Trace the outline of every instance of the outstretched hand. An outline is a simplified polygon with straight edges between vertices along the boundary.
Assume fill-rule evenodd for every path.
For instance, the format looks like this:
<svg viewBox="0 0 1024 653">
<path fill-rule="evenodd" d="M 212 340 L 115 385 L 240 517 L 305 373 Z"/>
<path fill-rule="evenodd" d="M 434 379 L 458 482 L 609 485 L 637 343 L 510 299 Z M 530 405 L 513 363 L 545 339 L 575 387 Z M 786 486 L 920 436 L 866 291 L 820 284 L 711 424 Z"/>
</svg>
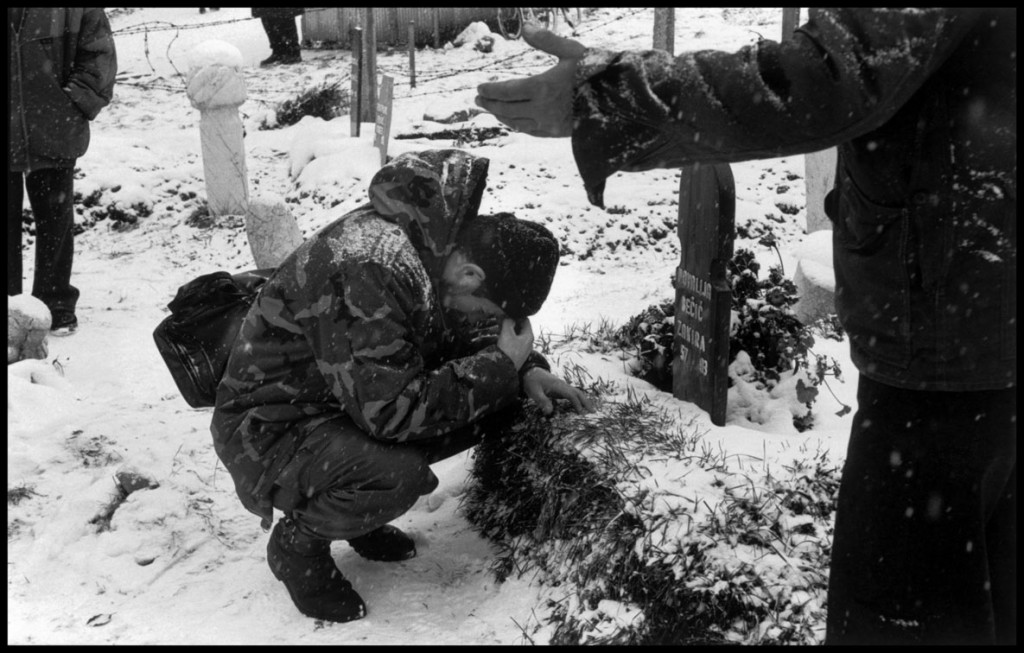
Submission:
<svg viewBox="0 0 1024 653">
<path fill-rule="evenodd" d="M 575 74 L 578 61 L 583 57 L 586 48 L 577 41 L 559 36 L 533 22 L 526 22 L 523 27 L 523 38 L 531 46 L 559 58 L 559 62 L 553 67 L 538 75 L 501 82 L 480 83 L 475 103 L 480 107 L 492 113 L 499 121 L 517 131 L 540 137 L 566 137 L 572 135 L 572 107 Z"/>
<path fill-rule="evenodd" d="M 532 368 L 523 377 L 523 391 L 538 407 L 544 415 L 551 415 L 554 411 L 553 399 L 559 398 L 568 400 L 576 413 L 591 413 L 594 409 L 593 402 L 583 391 L 568 384 L 568 383 L 542 368 Z"/>
</svg>

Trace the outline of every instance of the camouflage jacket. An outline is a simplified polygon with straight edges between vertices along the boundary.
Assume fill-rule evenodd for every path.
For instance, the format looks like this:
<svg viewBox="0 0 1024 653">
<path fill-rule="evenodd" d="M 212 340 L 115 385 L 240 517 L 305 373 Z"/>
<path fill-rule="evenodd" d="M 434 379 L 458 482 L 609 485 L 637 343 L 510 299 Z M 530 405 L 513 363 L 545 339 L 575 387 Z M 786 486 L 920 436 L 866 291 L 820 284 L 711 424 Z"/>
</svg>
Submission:
<svg viewBox="0 0 1024 653">
<path fill-rule="evenodd" d="M 398 443 L 439 437 L 518 400 L 520 381 L 512 361 L 492 343 L 496 340 L 457 322 L 440 307 L 438 283 L 462 221 L 475 217 L 484 190 L 488 161 L 455 149 L 402 155 L 379 171 L 370 184 L 370 202 L 326 226 L 285 259 L 261 290 L 243 324 L 220 385 L 211 427 L 216 451 L 232 475 L 244 506 L 259 516 L 270 518 L 273 488 L 311 430 L 331 419 L 340 427 L 358 429 L 375 438 Z M 536 353 L 521 370 L 548 364 Z"/>
<path fill-rule="evenodd" d="M 850 338 L 852 359 L 861 372 L 878 382 L 909 389 L 961 391 L 1007 388 L 1016 385 L 1016 9 L 811 8 L 808 21 L 783 42 L 762 40 L 733 52 L 709 50 L 670 55 L 664 51 L 618 52 L 589 49 L 577 69 L 572 146 L 590 201 L 601 205 L 606 181 L 616 172 L 787 156 L 838 147 L 837 186 L 824 203 L 832 221 L 837 313 Z"/>
</svg>

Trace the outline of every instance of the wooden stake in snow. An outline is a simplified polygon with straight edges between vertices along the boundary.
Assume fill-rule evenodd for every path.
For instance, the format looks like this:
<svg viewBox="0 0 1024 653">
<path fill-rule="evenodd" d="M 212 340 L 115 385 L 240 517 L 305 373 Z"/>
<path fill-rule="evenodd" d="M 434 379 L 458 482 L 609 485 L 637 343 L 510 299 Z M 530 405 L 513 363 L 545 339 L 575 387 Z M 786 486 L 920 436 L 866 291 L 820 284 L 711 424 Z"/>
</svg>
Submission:
<svg viewBox="0 0 1024 653">
<path fill-rule="evenodd" d="M 653 48 L 666 51 L 672 56 L 674 53 L 674 34 L 675 30 L 674 17 L 674 8 L 668 8 L 656 7 L 654 10 L 654 25 Z"/>
<path fill-rule="evenodd" d="M 350 137 L 358 137 L 360 133 L 360 123 L 362 96 L 362 29 L 354 26 L 351 31 L 351 44 L 353 61 L 351 72 L 350 117 Z"/>
<path fill-rule="evenodd" d="M 782 40 L 789 38 L 798 25 L 800 14 L 800 8 L 782 8 Z"/>
<path fill-rule="evenodd" d="M 415 60 L 415 21 L 410 21 L 408 29 L 409 66 L 410 70 L 410 87 L 415 89 L 416 85 Z"/>
<path fill-rule="evenodd" d="M 200 132 L 208 207 L 211 216 L 242 215 L 247 211 L 248 193 L 242 123 L 237 109 L 247 98 L 245 83 L 241 75 L 241 54 L 232 45 L 221 42 L 205 42 L 196 47 L 193 53 L 194 65 L 190 68 L 187 78 L 187 94 L 192 105 L 200 111 Z"/>
<path fill-rule="evenodd" d="M 712 423 L 721 426 L 725 424 L 728 377 L 731 289 L 726 278 L 726 265 L 733 255 L 735 204 L 735 185 L 729 164 L 699 164 L 681 169 L 678 229 L 682 260 L 676 272 L 673 284 L 676 290 L 675 313 L 675 336 L 673 346 L 673 394 L 678 398 L 695 403 L 710 413 Z"/>
<path fill-rule="evenodd" d="M 363 34 L 361 59 L 362 63 L 361 86 L 361 96 L 363 100 L 359 116 L 361 122 L 376 122 L 376 102 L 372 101 L 377 97 L 376 43 L 376 32 L 374 14 L 375 8 L 370 8 L 361 8 Z"/>
<path fill-rule="evenodd" d="M 376 114 L 374 144 L 380 151 L 381 167 L 387 163 L 387 151 L 391 125 L 393 90 L 393 78 L 387 75 L 383 75 L 381 82 Z"/>
</svg>

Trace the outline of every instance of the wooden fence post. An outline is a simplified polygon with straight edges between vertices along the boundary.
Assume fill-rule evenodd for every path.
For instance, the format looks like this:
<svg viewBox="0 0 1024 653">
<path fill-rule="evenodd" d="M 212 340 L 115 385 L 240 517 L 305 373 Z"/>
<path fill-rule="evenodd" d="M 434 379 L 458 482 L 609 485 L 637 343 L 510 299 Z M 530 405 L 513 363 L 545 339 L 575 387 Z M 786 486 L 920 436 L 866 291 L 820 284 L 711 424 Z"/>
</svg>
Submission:
<svg viewBox="0 0 1024 653">
<path fill-rule="evenodd" d="M 410 20 L 409 24 L 408 33 L 409 60 L 410 76 L 410 84 L 411 88 L 416 88 L 415 55 L 416 48 L 415 39 L 416 25 L 414 20 Z"/>
<path fill-rule="evenodd" d="M 653 48 L 666 51 L 672 56 L 674 53 L 674 35 L 675 31 L 674 18 L 674 8 L 655 7 L 654 12 L 654 23 Z"/>
<path fill-rule="evenodd" d="M 388 30 L 391 35 L 386 45 L 396 47 L 400 44 L 400 40 L 402 35 L 400 26 L 400 22 L 397 7 L 387 7 L 388 23 Z"/>
<path fill-rule="evenodd" d="M 362 28 L 353 26 L 350 30 L 350 42 L 353 59 L 351 74 L 350 119 L 350 136 L 357 138 L 360 134 L 360 125 L 362 90 Z"/>
<path fill-rule="evenodd" d="M 374 8 L 370 7 L 361 9 L 363 13 L 362 66 L 361 86 L 362 90 L 362 99 L 360 117 L 361 122 L 375 122 L 376 116 L 377 83 L 376 70 L 376 34 Z"/>
<path fill-rule="evenodd" d="M 709 412 L 713 425 L 725 425 L 727 394 L 732 292 L 726 277 L 726 267 L 733 255 L 735 207 L 735 186 L 730 166 L 726 164 L 698 164 L 681 169 L 678 229 L 682 259 L 673 282 L 676 290 L 675 311 L 675 334 L 673 346 L 673 394 L 677 398 L 694 403 Z"/>
<path fill-rule="evenodd" d="M 433 48 L 437 49 L 441 47 L 440 40 L 439 17 L 439 7 L 432 7 Z"/>
<path fill-rule="evenodd" d="M 831 222 L 824 211 L 824 197 L 834 186 L 837 151 L 835 147 L 805 155 L 805 185 L 806 233 L 811 233 L 821 230 L 831 230 Z M 785 41 L 793 37 L 793 32 L 799 24 L 800 8 L 783 8 L 781 41 Z"/>
<path fill-rule="evenodd" d="M 800 8 L 782 8 L 782 40 L 785 40 L 790 37 L 798 25 L 800 13 Z"/>
</svg>

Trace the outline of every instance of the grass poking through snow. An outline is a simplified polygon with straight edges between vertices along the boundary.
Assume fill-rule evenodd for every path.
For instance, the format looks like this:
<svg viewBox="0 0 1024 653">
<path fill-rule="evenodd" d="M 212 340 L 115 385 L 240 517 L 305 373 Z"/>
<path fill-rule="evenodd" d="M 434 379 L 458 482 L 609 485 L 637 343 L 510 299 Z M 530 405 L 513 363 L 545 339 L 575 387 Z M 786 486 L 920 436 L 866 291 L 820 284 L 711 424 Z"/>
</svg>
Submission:
<svg viewBox="0 0 1024 653">
<path fill-rule="evenodd" d="M 707 443 L 699 425 L 668 413 L 628 387 L 622 393 L 614 383 L 592 378 L 580 364 L 563 368 L 568 381 L 602 395 L 599 411 L 590 415 L 560 414 L 548 419 L 528 405 L 500 433 L 488 438 L 475 450 L 471 487 L 463 498 L 463 510 L 471 522 L 500 547 L 493 570 L 498 580 L 535 572 L 544 584 L 565 588 L 565 599 L 551 603 L 546 623 L 523 628 L 525 641 L 539 640 L 542 630 L 552 644 L 687 644 L 735 642 L 749 644 L 817 644 L 823 640 L 825 591 L 839 469 L 829 463 L 827 452 L 800 451 L 792 464 L 771 466 L 765 461 L 742 461 Z"/>
</svg>

